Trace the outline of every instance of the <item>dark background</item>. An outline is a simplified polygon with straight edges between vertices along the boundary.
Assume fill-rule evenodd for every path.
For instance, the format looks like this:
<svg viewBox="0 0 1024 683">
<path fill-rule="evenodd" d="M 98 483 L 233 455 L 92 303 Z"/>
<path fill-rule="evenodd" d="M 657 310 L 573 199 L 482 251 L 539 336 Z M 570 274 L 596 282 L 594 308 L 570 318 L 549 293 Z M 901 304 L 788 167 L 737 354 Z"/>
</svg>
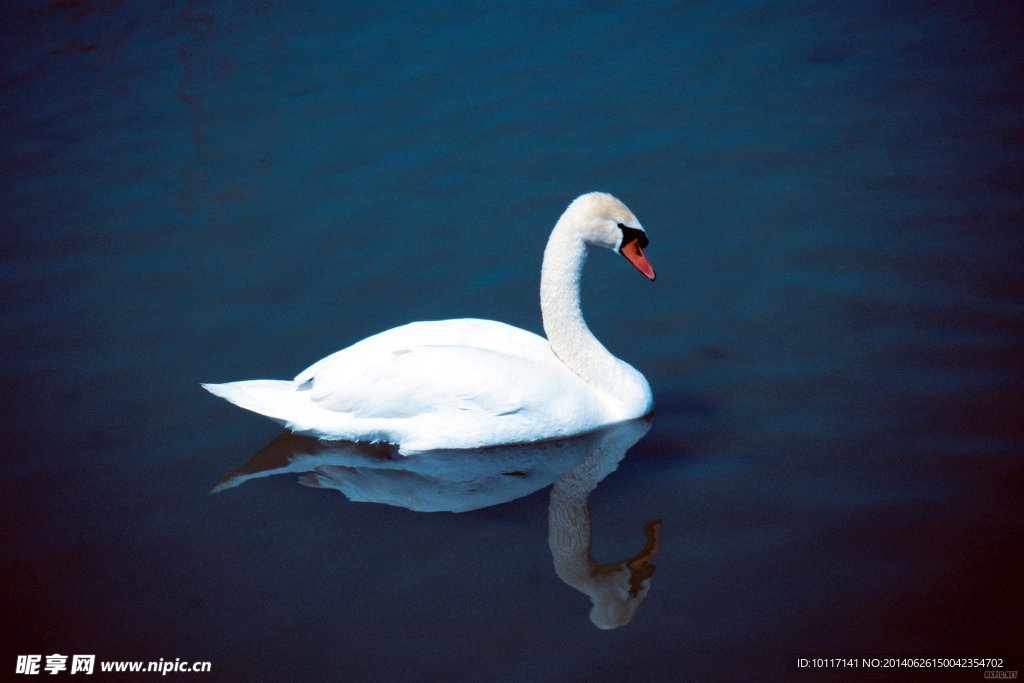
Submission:
<svg viewBox="0 0 1024 683">
<path fill-rule="evenodd" d="M 97 654 L 97 658 L 210 660 L 214 679 L 621 680 L 822 678 L 790 669 L 796 654 L 1020 658 L 1021 638 L 1024 249 L 1024 29 L 1021 3 L 520 3 L 512 4 L 197 2 L 130 3 L 75 1 L 6 3 L 0 23 L 0 373 L 4 444 L 0 490 L 5 668 L 20 654 Z M 594 254 L 584 278 L 584 308 L 597 337 L 650 378 L 657 404 L 652 429 L 591 497 L 595 554 L 602 562 L 636 552 L 644 521 L 662 518 L 662 547 L 650 594 L 630 625 L 600 632 L 587 620 L 588 599 L 557 580 L 548 550 L 545 491 L 476 513 L 417 513 L 296 486 L 292 476 L 265 479 L 210 497 L 209 488 L 279 433 L 277 426 L 205 394 L 198 382 L 291 376 L 316 359 L 384 328 L 412 321 L 476 315 L 540 331 L 537 290 L 540 257 L 549 229 L 570 199 L 587 190 L 608 190 L 627 202 L 649 232 L 658 281 L 651 285 L 612 254 Z M 954 680 L 981 680 L 981 671 L 959 671 Z"/>
</svg>

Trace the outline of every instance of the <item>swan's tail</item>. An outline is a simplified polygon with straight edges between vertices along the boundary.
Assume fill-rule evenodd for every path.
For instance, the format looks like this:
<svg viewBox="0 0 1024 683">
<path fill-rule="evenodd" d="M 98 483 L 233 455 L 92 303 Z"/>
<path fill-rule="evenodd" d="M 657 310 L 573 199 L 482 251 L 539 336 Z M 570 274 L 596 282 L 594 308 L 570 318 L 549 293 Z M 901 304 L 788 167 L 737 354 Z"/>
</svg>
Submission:
<svg viewBox="0 0 1024 683">
<path fill-rule="evenodd" d="M 295 382 L 280 380 L 247 380 L 218 384 L 206 383 L 200 384 L 204 389 L 244 409 L 263 415 L 281 423 L 287 427 L 292 427 L 309 409 L 308 395 L 297 391 Z"/>
<path fill-rule="evenodd" d="M 311 393 L 296 382 L 280 380 L 249 380 L 218 384 L 201 384 L 207 391 L 242 408 L 273 419 L 296 433 L 310 435 L 317 438 L 336 440 L 340 439 L 371 442 L 384 441 L 399 443 L 401 435 L 395 432 L 389 418 L 358 418 L 349 413 L 332 411 L 321 407 L 311 400 Z"/>
</svg>

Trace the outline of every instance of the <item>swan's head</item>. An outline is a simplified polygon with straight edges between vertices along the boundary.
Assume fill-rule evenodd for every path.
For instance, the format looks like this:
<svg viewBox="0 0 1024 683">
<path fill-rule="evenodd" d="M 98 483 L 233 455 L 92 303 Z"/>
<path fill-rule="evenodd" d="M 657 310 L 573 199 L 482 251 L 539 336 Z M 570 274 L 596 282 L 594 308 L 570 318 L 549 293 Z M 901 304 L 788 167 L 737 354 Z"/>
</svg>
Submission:
<svg viewBox="0 0 1024 683">
<path fill-rule="evenodd" d="M 619 200 L 609 194 L 600 192 L 592 192 L 580 196 L 570 204 L 563 217 L 571 222 L 579 232 L 579 237 L 587 244 L 604 247 L 622 255 L 650 280 L 655 280 L 655 271 L 643 253 L 648 244 L 646 233 L 634 214 Z"/>
</svg>

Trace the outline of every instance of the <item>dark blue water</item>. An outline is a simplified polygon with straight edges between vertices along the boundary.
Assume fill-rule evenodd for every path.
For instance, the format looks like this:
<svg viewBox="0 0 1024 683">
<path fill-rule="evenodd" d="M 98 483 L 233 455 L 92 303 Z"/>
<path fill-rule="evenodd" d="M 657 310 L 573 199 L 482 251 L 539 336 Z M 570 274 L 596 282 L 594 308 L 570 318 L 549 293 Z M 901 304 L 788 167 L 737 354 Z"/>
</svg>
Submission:
<svg viewBox="0 0 1024 683">
<path fill-rule="evenodd" d="M 795 654 L 1014 657 L 1021 662 L 1024 333 L 1024 16 L 1018 3 L 585 3 L 493 5 L 224 2 L 131 3 L 76 1 L 7 3 L 0 24 L 0 371 L 4 450 L 0 489 L 5 668 L 20 654 L 93 653 L 100 660 L 211 660 L 210 680 L 820 680 L 824 674 L 791 669 Z M 316 446 L 283 437 L 275 425 L 203 393 L 198 382 L 292 376 L 315 359 L 385 328 L 414 320 L 477 316 L 539 330 L 538 269 L 546 235 L 568 201 L 586 190 L 608 190 L 627 202 L 649 232 L 658 281 L 651 285 L 613 254 L 594 254 L 584 276 L 584 311 L 598 338 L 648 376 L 658 404 L 648 433 L 626 452 L 588 459 L 586 443 L 538 453 L 475 454 L 405 465 L 376 450 L 300 467 Z M 627 626 L 595 629 L 587 595 L 566 582 L 548 506 L 587 518 L 595 562 L 613 565 L 650 547 L 650 520 L 661 519 L 656 567 Z M 208 495 L 225 472 L 255 475 L 236 488 Z M 972 670 L 945 674 L 955 680 L 981 680 Z"/>
</svg>

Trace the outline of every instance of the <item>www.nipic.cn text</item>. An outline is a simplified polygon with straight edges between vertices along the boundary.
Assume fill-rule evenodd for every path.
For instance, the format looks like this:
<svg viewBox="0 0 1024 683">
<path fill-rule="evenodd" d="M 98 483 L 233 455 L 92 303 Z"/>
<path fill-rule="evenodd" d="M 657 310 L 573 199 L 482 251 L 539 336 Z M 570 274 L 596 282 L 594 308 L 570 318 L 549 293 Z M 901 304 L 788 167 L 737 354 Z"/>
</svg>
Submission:
<svg viewBox="0 0 1024 683">
<path fill-rule="evenodd" d="M 213 669 L 210 661 L 182 661 L 179 657 L 173 660 L 137 661 L 100 660 L 97 667 L 96 656 L 79 654 L 69 655 L 55 653 L 48 655 L 30 654 L 17 656 L 15 670 L 17 675 L 33 675 L 46 674 L 53 675 L 64 673 L 71 675 L 79 674 L 90 675 L 97 671 L 104 673 L 157 673 L 164 675 L 171 673 L 208 673 Z"/>
</svg>

